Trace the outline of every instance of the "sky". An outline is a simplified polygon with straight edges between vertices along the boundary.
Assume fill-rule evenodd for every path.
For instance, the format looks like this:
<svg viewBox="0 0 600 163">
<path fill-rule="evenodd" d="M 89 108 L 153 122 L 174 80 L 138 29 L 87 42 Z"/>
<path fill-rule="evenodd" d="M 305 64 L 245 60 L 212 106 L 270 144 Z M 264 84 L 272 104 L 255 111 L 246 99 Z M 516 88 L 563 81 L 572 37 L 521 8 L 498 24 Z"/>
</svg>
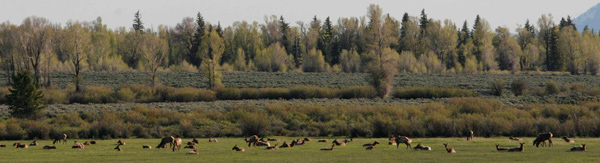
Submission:
<svg viewBox="0 0 600 163">
<path fill-rule="evenodd" d="M 185 17 L 195 17 L 199 11 L 208 22 L 215 24 L 219 21 L 223 27 L 231 25 L 236 21 L 256 21 L 263 24 L 265 16 L 270 15 L 282 16 L 293 25 L 298 21 L 310 22 L 314 16 L 323 20 L 328 16 L 336 22 L 339 17 L 355 17 L 366 16 L 368 4 L 377 4 L 387 13 L 400 20 L 405 12 L 417 17 L 424 8 L 429 17 L 437 20 L 450 19 L 460 27 L 466 19 L 471 27 L 477 14 L 489 22 L 492 28 L 500 26 L 507 27 L 513 30 L 528 19 L 535 23 L 542 14 L 553 14 L 555 22 L 568 15 L 575 18 L 600 2 L 600 0 L 296 0 L 292 1 L 284 0 L 0 0 L 0 22 L 8 21 L 14 24 L 20 24 L 24 18 L 31 16 L 44 17 L 55 23 L 63 24 L 69 20 L 88 21 L 95 20 L 98 16 L 102 17 L 104 24 L 113 29 L 122 26 L 130 28 L 133 20 L 134 13 L 139 10 L 142 15 L 142 20 L 146 27 L 152 27 L 156 28 L 161 24 L 174 26 Z"/>
</svg>

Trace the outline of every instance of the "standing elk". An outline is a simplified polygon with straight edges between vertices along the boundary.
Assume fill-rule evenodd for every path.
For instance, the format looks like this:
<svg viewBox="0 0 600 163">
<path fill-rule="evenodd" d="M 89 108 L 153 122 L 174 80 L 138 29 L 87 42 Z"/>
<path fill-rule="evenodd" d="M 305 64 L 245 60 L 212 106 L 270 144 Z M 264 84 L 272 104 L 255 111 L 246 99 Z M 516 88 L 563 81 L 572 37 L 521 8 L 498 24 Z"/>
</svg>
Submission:
<svg viewBox="0 0 600 163">
<path fill-rule="evenodd" d="M 259 139 L 257 135 L 253 135 L 248 138 L 245 138 L 246 143 L 248 143 L 248 147 L 251 147 L 251 145 L 256 146 L 258 146 L 258 141 Z"/>
<path fill-rule="evenodd" d="M 520 147 L 516 148 L 512 148 L 507 151 L 509 152 L 523 152 L 524 150 L 524 144 L 526 143 L 520 143 Z"/>
<path fill-rule="evenodd" d="M 551 139 L 553 135 L 551 132 L 547 132 L 549 133 L 544 133 L 538 134 L 538 135 L 534 141 L 533 144 L 534 145 L 538 148 L 541 143 L 545 143 L 546 140 L 549 141 L 549 147 L 553 146 L 551 145 L 553 144 Z"/>
<path fill-rule="evenodd" d="M 455 149 L 454 148 L 450 148 L 448 147 L 448 143 L 444 143 L 443 145 L 444 145 L 447 152 L 450 153 L 456 153 Z"/>
<path fill-rule="evenodd" d="M 474 134 L 473 130 L 469 130 L 469 133 L 467 137 L 467 141 L 469 141 L 473 139 Z"/>
<path fill-rule="evenodd" d="M 574 147 L 569 150 L 571 151 L 586 151 L 586 144 L 582 144 L 582 146 L 580 147 Z"/>
<path fill-rule="evenodd" d="M 182 141 L 182 139 L 180 138 L 175 138 L 173 145 L 172 151 L 175 152 L 176 147 L 178 151 L 181 149 Z"/>
<path fill-rule="evenodd" d="M 167 137 L 166 137 L 160 140 L 162 141 L 159 143 L 160 144 L 155 147 L 157 148 L 166 148 L 167 146 L 167 144 L 169 144 L 169 148 L 172 148 L 174 143 L 175 138 L 173 136 Z"/>
<path fill-rule="evenodd" d="M 118 146 L 113 149 L 116 149 L 118 151 L 122 151 L 122 148 L 120 146 L 122 145 L 118 144 L 120 145 L 116 145 Z"/>
<path fill-rule="evenodd" d="M 561 138 L 564 140 L 565 140 L 566 143 L 574 143 L 574 140 L 569 138 L 565 136 Z"/>
<path fill-rule="evenodd" d="M 232 150 L 241 151 L 242 152 L 246 150 L 243 148 L 238 147 L 238 145 L 235 145 L 232 149 Z"/>
<path fill-rule="evenodd" d="M 53 144 L 56 144 L 58 142 L 59 144 L 62 140 L 63 144 L 66 144 L 67 142 L 67 135 L 65 134 L 63 134 L 59 136 L 54 139 Z"/>
<path fill-rule="evenodd" d="M 408 150 L 411 146 L 411 144 L 409 144 L 413 141 L 411 139 L 405 136 L 399 136 L 394 139 L 396 143 L 397 147 L 397 149 L 399 148 L 399 144 L 403 143 L 404 144 L 405 144 Z"/>
</svg>

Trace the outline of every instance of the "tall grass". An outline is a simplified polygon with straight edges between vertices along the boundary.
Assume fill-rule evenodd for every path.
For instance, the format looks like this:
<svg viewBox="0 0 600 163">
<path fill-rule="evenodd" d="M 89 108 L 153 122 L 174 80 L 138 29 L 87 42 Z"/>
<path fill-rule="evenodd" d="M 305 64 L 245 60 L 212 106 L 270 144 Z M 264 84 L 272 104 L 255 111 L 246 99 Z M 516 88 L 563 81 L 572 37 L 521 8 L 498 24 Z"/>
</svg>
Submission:
<svg viewBox="0 0 600 163">
<path fill-rule="evenodd" d="M 461 97 L 472 97 L 477 95 L 475 92 L 468 90 L 456 88 L 440 88 L 422 87 L 418 87 L 416 88 L 398 89 L 393 93 L 393 97 L 402 99 L 406 99 L 429 98 L 440 98 Z"/>
</svg>

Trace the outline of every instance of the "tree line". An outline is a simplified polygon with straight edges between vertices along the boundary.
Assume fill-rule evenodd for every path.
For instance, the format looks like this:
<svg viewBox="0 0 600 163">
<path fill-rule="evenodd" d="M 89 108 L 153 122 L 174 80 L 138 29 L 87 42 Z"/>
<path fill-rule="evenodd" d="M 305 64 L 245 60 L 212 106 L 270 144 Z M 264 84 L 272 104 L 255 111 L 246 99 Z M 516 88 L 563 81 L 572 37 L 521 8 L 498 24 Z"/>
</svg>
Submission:
<svg viewBox="0 0 600 163">
<path fill-rule="evenodd" d="M 76 86 L 80 79 L 80 71 L 114 71 L 141 70 L 149 72 L 154 81 L 157 71 L 203 71 L 210 80 L 210 87 L 218 86 L 221 71 L 309 72 L 339 71 L 346 72 L 384 72 L 388 71 L 412 73 L 471 73 L 501 70 L 514 71 L 567 71 L 573 74 L 598 74 L 600 36 L 591 29 L 584 29 L 582 33 L 578 32 L 570 17 L 564 18 L 557 24 L 551 15 L 542 15 L 536 24 L 528 22 L 511 32 L 507 27 L 497 27 L 494 31 L 485 19 L 477 16 L 472 25 L 465 21 L 460 28 L 450 20 L 437 20 L 428 18 L 424 9 L 418 17 L 405 13 L 400 21 L 384 13 L 378 5 L 369 5 L 366 16 L 339 18 L 336 23 L 328 17 L 322 20 L 315 16 L 312 21 L 307 23 L 300 21 L 293 23 L 285 20 L 283 16 L 266 16 L 264 23 L 239 21 L 225 27 L 207 22 L 199 12 L 195 18 L 186 17 L 174 26 L 160 25 L 156 28 L 145 28 L 140 11 L 135 13 L 132 27 L 107 28 L 100 17 L 92 21 L 69 21 L 63 25 L 51 22 L 45 18 L 33 16 L 27 18 L 19 25 L 6 22 L 0 24 L 0 51 L 1 69 L 9 73 L 30 69 L 39 85 L 51 85 L 49 78 L 52 71 L 74 71 Z M 378 74 L 379 78 L 388 78 L 389 74 Z"/>
</svg>

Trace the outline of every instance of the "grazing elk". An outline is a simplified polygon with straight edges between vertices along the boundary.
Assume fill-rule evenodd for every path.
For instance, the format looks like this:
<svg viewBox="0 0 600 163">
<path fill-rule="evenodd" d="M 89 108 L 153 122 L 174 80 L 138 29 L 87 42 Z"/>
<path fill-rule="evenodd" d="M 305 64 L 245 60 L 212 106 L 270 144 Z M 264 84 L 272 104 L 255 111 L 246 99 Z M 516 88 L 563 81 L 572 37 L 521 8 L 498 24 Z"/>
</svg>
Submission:
<svg viewBox="0 0 600 163">
<path fill-rule="evenodd" d="M 151 146 L 149 145 L 142 145 L 143 149 L 151 149 Z"/>
<path fill-rule="evenodd" d="M 416 147 L 413 148 L 416 150 L 424 150 L 431 151 L 431 147 L 426 146 L 422 146 L 419 142 Z"/>
<path fill-rule="evenodd" d="M 173 145 L 172 151 L 175 152 L 176 147 L 178 151 L 181 149 L 182 141 L 182 139 L 180 138 L 175 138 Z"/>
<path fill-rule="evenodd" d="M 456 153 L 455 149 L 454 148 L 450 148 L 448 147 L 448 143 L 444 143 L 443 145 L 444 145 L 447 152 L 450 153 Z"/>
<path fill-rule="evenodd" d="M 17 147 L 15 148 L 23 148 L 27 149 L 28 147 L 28 145 L 26 144 L 22 144 L 19 142 L 15 143 L 12 145 Z"/>
<path fill-rule="evenodd" d="M 347 144 L 344 142 L 338 142 L 336 138 L 332 143 L 338 146 L 344 146 Z"/>
<path fill-rule="evenodd" d="M 120 146 L 122 145 L 118 144 L 120 145 L 116 145 L 118 146 L 113 149 L 116 149 L 118 151 L 122 151 L 122 148 Z"/>
<path fill-rule="evenodd" d="M 409 144 L 413 141 L 411 139 L 405 136 L 399 136 L 395 138 L 396 146 L 397 144 L 397 149 L 399 148 L 399 144 L 403 143 L 404 144 L 405 144 L 408 150 L 411 146 L 411 144 Z"/>
<path fill-rule="evenodd" d="M 38 144 L 37 140 L 35 140 L 30 144 L 28 145 L 30 146 L 37 146 Z"/>
<path fill-rule="evenodd" d="M 515 141 L 520 141 L 521 139 L 517 137 L 514 137 L 510 136 L 509 139 Z"/>
<path fill-rule="evenodd" d="M 232 150 L 241 151 L 242 151 L 242 152 L 246 150 L 243 148 L 238 147 L 238 145 L 235 145 L 232 149 Z"/>
<path fill-rule="evenodd" d="M 538 134 L 538 135 L 534 141 L 533 144 L 534 145 L 537 147 L 539 147 L 539 145 L 547 140 L 548 142 L 549 140 L 549 147 L 553 146 L 551 145 L 553 144 L 551 139 L 553 135 L 551 132 L 547 132 L 549 133 L 544 133 Z"/>
<path fill-rule="evenodd" d="M 333 151 L 335 147 L 335 144 L 333 144 L 331 148 L 322 148 L 319 150 L 328 151 Z"/>
<path fill-rule="evenodd" d="M 273 146 L 268 146 L 264 149 L 269 150 L 274 150 L 279 149 L 278 144 L 277 144 Z"/>
<path fill-rule="evenodd" d="M 291 145 L 284 141 L 283 143 L 284 144 L 279 147 L 280 148 L 286 148 L 293 147 Z"/>
<path fill-rule="evenodd" d="M 322 139 L 318 140 L 318 142 L 328 142 L 328 140 L 326 139 Z"/>
<path fill-rule="evenodd" d="M 248 143 L 248 147 L 251 147 L 251 145 L 256 146 L 258 145 L 259 139 L 257 135 L 253 135 L 248 138 L 245 138 L 246 143 Z"/>
<path fill-rule="evenodd" d="M 377 141 L 373 141 L 375 142 L 371 144 L 364 144 L 363 147 L 368 147 L 375 146 L 377 144 L 381 144 Z"/>
<path fill-rule="evenodd" d="M 496 143 L 496 147 L 497 151 L 505 151 L 509 150 L 509 148 L 503 147 L 498 147 L 501 145 L 497 144 Z"/>
<path fill-rule="evenodd" d="M 574 147 L 569 150 L 571 151 L 586 151 L 586 144 L 582 144 L 582 146 L 580 147 Z"/>
<path fill-rule="evenodd" d="M 565 136 L 561 138 L 564 140 L 565 140 L 566 143 L 574 143 L 574 140 L 569 138 Z"/>
<path fill-rule="evenodd" d="M 467 141 L 469 141 L 473 139 L 474 134 L 473 130 L 469 130 L 469 134 L 467 136 Z"/>
<path fill-rule="evenodd" d="M 160 144 L 155 147 L 157 148 L 166 148 L 167 146 L 167 144 L 169 144 L 169 148 L 172 148 L 174 143 L 175 138 L 173 136 L 167 137 L 166 137 L 160 140 L 162 141 L 159 143 Z"/>
<path fill-rule="evenodd" d="M 53 144 L 56 144 L 58 142 L 59 144 L 62 140 L 63 144 L 66 144 L 67 142 L 67 135 L 65 134 L 63 134 L 59 136 L 54 139 Z"/>
<path fill-rule="evenodd" d="M 52 149 L 56 149 L 56 147 L 54 146 L 47 145 L 42 148 L 44 149 L 48 149 L 48 150 Z"/>
<path fill-rule="evenodd" d="M 126 145 L 126 143 L 124 141 L 120 140 L 116 143 L 119 145 Z"/>
<path fill-rule="evenodd" d="M 524 150 L 524 144 L 526 143 L 520 143 L 520 147 L 516 148 L 514 148 L 508 149 L 508 152 L 523 152 Z"/>
<path fill-rule="evenodd" d="M 218 140 L 211 137 L 209 138 L 209 142 L 218 142 Z"/>
</svg>

